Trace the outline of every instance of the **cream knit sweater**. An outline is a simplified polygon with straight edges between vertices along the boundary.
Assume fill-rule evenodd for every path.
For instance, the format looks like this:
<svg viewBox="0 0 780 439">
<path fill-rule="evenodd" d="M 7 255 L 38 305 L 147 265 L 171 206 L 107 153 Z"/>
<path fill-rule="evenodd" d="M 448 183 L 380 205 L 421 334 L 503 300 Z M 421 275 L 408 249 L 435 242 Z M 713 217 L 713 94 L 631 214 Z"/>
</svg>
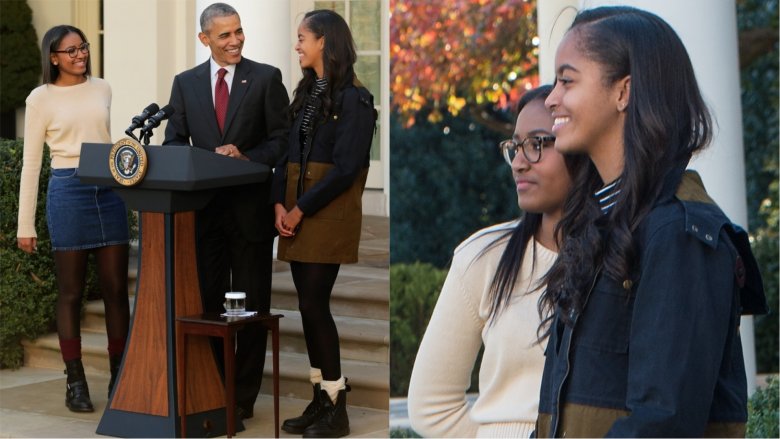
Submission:
<svg viewBox="0 0 780 439">
<path fill-rule="evenodd" d="M 63 87 L 47 84 L 35 88 L 26 99 L 23 162 L 20 185 L 17 237 L 36 237 L 35 220 L 39 178 L 41 169 L 44 143 L 49 144 L 52 168 L 78 168 L 82 142 L 103 143 L 111 143 L 110 128 L 110 108 L 112 95 L 110 85 L 103 79 L 91 77 L 82 84 Z"/>
<path fill-rule="evenodd" d="M 498 238 L 516 226 L 516 222 L 501 224 L 479 231 L 466 240 L 455 250 L 451 267 L 418 352 L 412 374 L 408 398 L 409 416 L 413 429 L 421 435 L 431 437 L 528 437 L 534 428 L 544 362 L 544 347 L 536 344 L 536 332 L 540 321 L 537 310 L 537 301 L 542 290 L 537 285 L 538 281 L 550 268 L 558 254 L 532 241 L 528 243 L 516 286 L 509 305 L 504 308 L 495 322 L 488 322 L 490 303 L 487 294 L 499 261 L 508 241 L 508 236 L 480 256 L 480 252 Z M 480 348 L 484 344 L 485 348 L 479 373 L 479 396 L 471 408 L 466 400 L 466 391 L 470 385 L 470 376 Z"/>
</svg>

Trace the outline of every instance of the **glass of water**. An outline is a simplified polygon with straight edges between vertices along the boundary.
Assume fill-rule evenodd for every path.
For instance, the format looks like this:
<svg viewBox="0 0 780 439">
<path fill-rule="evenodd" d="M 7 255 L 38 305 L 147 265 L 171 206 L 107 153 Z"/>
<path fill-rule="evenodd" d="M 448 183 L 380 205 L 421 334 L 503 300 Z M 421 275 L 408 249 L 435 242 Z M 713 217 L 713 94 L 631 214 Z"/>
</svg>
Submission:
<svg viewBox="0 0 780 439">
<path fill-rule="evenodd" d="M 225 292 L 225 299 L 224 306 L 227 315 L 240 315 L 246 312 L 246 296 L 245 292 Z"/>
</svg>

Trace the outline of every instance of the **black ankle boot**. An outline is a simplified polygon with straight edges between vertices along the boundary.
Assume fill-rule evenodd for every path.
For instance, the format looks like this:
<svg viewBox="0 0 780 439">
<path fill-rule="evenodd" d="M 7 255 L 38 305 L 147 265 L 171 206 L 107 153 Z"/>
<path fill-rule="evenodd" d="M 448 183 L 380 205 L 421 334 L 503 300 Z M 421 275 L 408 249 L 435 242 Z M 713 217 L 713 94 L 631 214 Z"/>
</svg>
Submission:
<svg viewBox="0 0 780 439">
<path fill-rule="evenodd" d="M 339 391 L 335 406 L 332 402 L 329 396 L 325 390 L 321 390 L 320 398 L 322 407 L 320 417 L 313 423 L 303 431 L 303 437 L 328 437 L 332 438 L 341 437 L 348 435 L 350 431 L 349 426 L 349 422 L 346 410 L 346 394 L 350 387 L 348 387 Z"/>
<path fill-rule="evenodd" d="M 115 384 L 122 358 L 121 355 L 114 355 L 109 357 L 110 365 L 110 380 L 108 386 L 108 396 L 110 397 Z"/>
<path fill-rule="evenodd" d="M 324 407 L 321 402 L 321 388 L 319 383 L 313 385 L 313 398 L 312 400 L 305 409 L 302 415 L 294 418 L 288 419 L 283 422 L 282 429 L 286 432 L 292 434 L 302 434 L 306 428 L 319 418 L 323 408 Z"/>
<path fill-rule="evenodd" d="M 89 391 L 81 359 L 68 361 L 65 363 L 66 367 L 65 374 L 67 374 L 66 395 L 66 405 L 72 412 L 94 412 L 93 404 L 90 399 Z"/>
</svg>

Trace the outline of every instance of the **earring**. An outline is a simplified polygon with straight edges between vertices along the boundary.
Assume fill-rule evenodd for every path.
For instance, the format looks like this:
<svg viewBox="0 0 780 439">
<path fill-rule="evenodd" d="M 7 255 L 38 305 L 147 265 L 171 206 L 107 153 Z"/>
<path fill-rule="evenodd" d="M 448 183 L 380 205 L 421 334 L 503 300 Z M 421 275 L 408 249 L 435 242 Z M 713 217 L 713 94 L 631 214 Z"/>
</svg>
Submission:
<svg viewBox="0 0 780 439">
<path fill-rule="evenodd" d="M 53 63 L 54 66 L 58 66 L 58 63 L 56 62 Z"/>
</svg>

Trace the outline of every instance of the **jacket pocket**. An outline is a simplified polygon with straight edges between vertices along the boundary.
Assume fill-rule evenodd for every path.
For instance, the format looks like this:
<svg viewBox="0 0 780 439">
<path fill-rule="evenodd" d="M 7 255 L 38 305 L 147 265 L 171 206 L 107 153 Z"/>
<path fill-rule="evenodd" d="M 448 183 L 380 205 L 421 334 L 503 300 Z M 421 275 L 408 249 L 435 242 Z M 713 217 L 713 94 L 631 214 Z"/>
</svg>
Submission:
<svg viewBox="0 0 780 439">
<path fill-rule="evenodd" d="M 575 337 L 573 341 L 575 345 L 585 348 L 604 352 L 624 354 L 628 352 L 634 300 L 633 292 L 623 289 L 617 282 L 603 276 L 596 284 L 590 295 L 585 310 L 578 320 Z"/>
</svg>

